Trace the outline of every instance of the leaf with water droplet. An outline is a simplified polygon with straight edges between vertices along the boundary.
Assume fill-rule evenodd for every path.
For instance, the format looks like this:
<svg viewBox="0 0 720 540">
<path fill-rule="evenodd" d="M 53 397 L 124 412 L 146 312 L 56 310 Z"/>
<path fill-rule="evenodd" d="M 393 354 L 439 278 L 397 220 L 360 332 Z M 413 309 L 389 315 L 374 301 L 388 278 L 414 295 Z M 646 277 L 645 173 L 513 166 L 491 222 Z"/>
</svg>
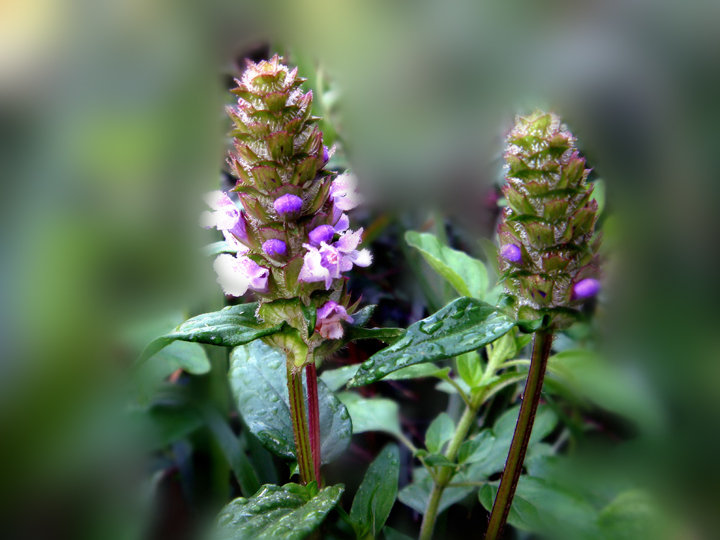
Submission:
<svg viewBox="0 0 720 540">
<path fill-rule="evenodd" d="M 258 340 L 246 345 L 237 347 L 231 352 L 229 377 L 231 389 L 239 411 L 251 432 L 271 451 L 283 457 L 295 458 L 295 450 L 287 386 L 287 374 L 285 356 L 283 352 Z M 320 417 L 321 447 L 322 462 L 326 463 L 338 457 L 348 445 L 352 434 L 352 424 L 346 408 L 328 388 L 322 380 L 318 380 L 318 397 Z"/>
<path fill-rule="evenodd" d="M 232 347 L 245 344 L 264 336 L 276 333 L 282 328 L 282 324 L 269 326 L 259 322 L 254 315 L 257 308 L 257 303 L 248 303 L 234 306 L 230 306 L 216 312 L 206 313 L 192 318 L 179 325 L 175 330 L 156 339 L 147 346 L 138 360 L 138 365 L 151 357 L 161 350 L 175 341 L 184 341 Z"/>
<path fill-rule="evenodd" d="M 217 518 L 217 527 L 213 536 L 213 540 L 273 540 L 277 539 L 288 540 L 300 540 L 308 535 L 319 526 L 338 501 L 344 490 L 342 485 L 329 486 L 319 491 L 314 495 L 309 486 L 301 486 L 297 484 L 288 484 L 281 486 L 267 484 L 250 498 L 237 498 L 224 507 Z"/>
<path fill-rule="evenodd" d="M 411 365 L 441 360 L 474 350 L 499 338 L 513 328 L 515 322 L 492 306 L 481 301 L 467 297 L 462 297 L 453 301 L 434 314 L 411 325 L 403 337 L 390 346 L 380 351 L 363 363 L 354 377 L 349 381 L 348 386 L 359 386 L 374 382 L 393 372 Z"/>
</svg>

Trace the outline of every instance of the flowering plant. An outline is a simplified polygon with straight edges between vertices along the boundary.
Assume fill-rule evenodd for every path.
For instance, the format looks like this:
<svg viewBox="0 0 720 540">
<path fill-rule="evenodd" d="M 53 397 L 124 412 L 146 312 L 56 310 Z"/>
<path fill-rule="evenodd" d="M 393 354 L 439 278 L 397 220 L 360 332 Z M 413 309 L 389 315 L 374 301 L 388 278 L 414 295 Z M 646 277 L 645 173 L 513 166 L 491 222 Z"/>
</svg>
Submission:
<svg viewBox="0 0 720 540">
<path fill-rule="evenodd" d="M 249 62 L 233 91 L 238 101 L 226 110 L 233 124 L 228 166 L 237 183 L 231 190 L 208 193 L 200 224 L 220 232 L 225 240 L 214 246 L 217 281 L 228 298 L 252 295 L 252 301 L 191 318 L 146 347 L 145 359 L 177 340 L 230 347 L 228 378 L 233 400 L 242 421 L 240 436 L 216 419 L 208 423 L 219 434 L 241 496 L 224 506 L 217 521 L 217 538 L 303 538 L 320 529 L 337 538 L 403 538 L 387 524 L 398 500 L 422 518 L 420 539 L 431 539 L 440 513 L 473 493 L 490 513 L 486 539 L 497 539 L 506 524 L 559 538 L 605 538 L 598 516 L 610 507 L 588 509 L 589 523 L 560 536 L 551 501 L 563 500 L 570 488 L 549 482 L 535 466 L 523 468 L 526 455 L 557 458 L 559 445 L 545 443 L 561 420 L 552 407 L 539 403 L 546 368 L 555 376 L 563 374 L 552 361 L 553 335 L 571 326 L 600 289 L 597 224 L 599 204 L 573 136 L 554 114 L 538 112 L 518 119 L 507 140 L 504 192 L 506 203 L 498 228 L 499 248 L 487 260 L 498 259 L 497 276 L 489 265 L 447 245 L 440 235 L 410 231 L 404 239 L 436 272 L 446 305 L 405 328 L 367 328 L 374 306 L 360 307 L 348 292 L 348 271 L 372 264 L 371 252 L 361 246 L 364 230 L 351 228 L 348 213 L 361 203 L 354 176 L 327 167 L 335 149 L 327 146 L 312 111 L 314 95 L 301 89 L 305 81 L 276 55 L 267 61 Z M 437 378 L 438 389 L 451 395 L 449 410 L 438 415 L 426 428 L 424 440 L 400 422 L 397 403 L 367 390 L 350 390 L 388 380 L 392 386 L 418 378 Z M 352 436 L 375 431 L 398 440 L 383 447 L 370 464 L 346 512 L 341 499 L 346 488 L 322 465 L 345 457 Z M 374 338 L 388 345 L 348 365 L 319 372 L 321 361 L 351 341 Z M 250 451 L 255 439 L 275 455 L 290 461 L 289 481 L 297 474 L 300 481 L 279 484 L 280 475 L 268 476 Z M 525 383 L 521 407 L 512 407 L 518 384 Z M 495 414 L 495 399 L 501 395 L 508 409 Z M 571 382 L 554 380 L 568 394 L 576 391 Z M 533 340 L 531 360 L 522 358 Z M 405 485 L 400 485 L 402 467 L 407 467 Z"/>
</svg>

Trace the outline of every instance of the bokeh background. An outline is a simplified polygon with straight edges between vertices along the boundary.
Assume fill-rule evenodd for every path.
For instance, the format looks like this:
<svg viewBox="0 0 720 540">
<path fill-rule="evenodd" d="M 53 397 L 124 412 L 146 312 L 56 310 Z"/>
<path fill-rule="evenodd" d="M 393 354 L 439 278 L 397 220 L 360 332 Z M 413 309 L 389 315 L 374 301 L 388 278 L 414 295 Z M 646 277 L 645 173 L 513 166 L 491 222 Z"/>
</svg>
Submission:
<svg viewBox="0 0 720 540">
<path fill-rule="evenodd" d="M 138 436 L 123 414 L 133 354 L 127 335 L 153 337 L 145 322 L 178 309 L 218 309 L 223 300 L 201 247 L 209 238 L 197 225 L 204 192 L 221 186 L 229 80 L 242 69 L 239 57 L 278 51 L 305 66 L 320 67 L 332 87 L 322 104 L 338 132 L 338 140 L 368 199 L 367 220 L 397 214 L 418 223 L 438 211 L 475 239 L 492 235 L 503 138 L 516 112 L 543 106 L 558 112 L 572 128 L 596 175 L 604 180 L 613 221 L 605 226 L 614 255 L 600 312 L 603 348 L 654 395 L 656 412 L 616 467 L 653 489 L 686 538 L 714 538 L 720 525 L 720 464 L 720 336 L 717 313 L 720 125 L 720 3 L 708 1 L 498 2 L 443 0 L 336 2 L 321 0 L 248 2 L 145 0 L 4 0 L 0 2 L 0 242 L 0 536 L 12 538 L 161 538 L 147 531 L 155 508 L 146 472 L 147 436 Z M 384 258 L 403 260 L 400 240 L 383 246 Z M 468 250 L 481 252 L 478 242 L 468 241 Z"/>
</svg>

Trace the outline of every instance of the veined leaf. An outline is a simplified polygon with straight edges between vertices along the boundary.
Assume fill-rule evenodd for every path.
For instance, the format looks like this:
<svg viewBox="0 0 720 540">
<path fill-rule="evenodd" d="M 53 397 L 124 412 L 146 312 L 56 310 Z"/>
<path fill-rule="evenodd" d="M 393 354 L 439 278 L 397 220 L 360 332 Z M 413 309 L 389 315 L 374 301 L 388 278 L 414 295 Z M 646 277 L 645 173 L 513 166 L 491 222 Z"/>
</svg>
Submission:
<svg viewBox="0 0 720 540">
<path fill-rule="evenodd" d="M 272 334 L 280 330 L 282 325 L 268 327 L 258 322 L 254 314 L 257 308 L 256 302 L 234 306 L 230 306 L 216 312 L 207 313 L 191 318 L 180 325 L 173 331 L 152 341 L 142 353 L 138 362 L 142 362 L 173 342 L 177 340 L 231 347 L 242 345 L 264 336 Z"/>
<path fill-rule="evenodd" d="M 363 363 L 355 376 L 349 381 L 349 386 L 359 386 L 374 382 L 391 373 L 407 366 L 449 358 L 481 347 L 497 339 L 514 327 L 515 323 L 507 316 L 499 312 L 494 307 L 473 298 L 462 297 L 455 300 L 434 314 L 411 325 L 404 336 L 392 345 L 380 351 Z"/>
<path fill-rule="evenodd" d="M 283 486 L 265 485 L 250 498 L 237 498 L 222 509 L 217 520 L 218 527 L 214 539 L 219 540 L 299 540 L 304 538 L 319 526 L 338 501 L 344 490 L 342 485 L 329 486 L 321 490 L 313 497 L 311 487 L 291 483 Z"/>
</svg>

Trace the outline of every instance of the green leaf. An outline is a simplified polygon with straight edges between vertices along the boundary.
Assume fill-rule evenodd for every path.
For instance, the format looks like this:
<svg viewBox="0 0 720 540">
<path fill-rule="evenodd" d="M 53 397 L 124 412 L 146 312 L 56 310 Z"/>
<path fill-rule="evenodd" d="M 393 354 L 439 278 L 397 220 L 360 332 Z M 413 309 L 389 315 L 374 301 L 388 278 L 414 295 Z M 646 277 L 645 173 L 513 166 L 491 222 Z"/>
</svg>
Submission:
<svg viewBox="0 0 720 540">
<path fill-rule="evenodd" d="M 479 260 L 471 257 L 465 253 L 445 246 L 433 234 L 410 231 L 405 234 L 405 241 L 411 246 L 418 249 L 430 266 L 450 283 L 460 295 L 483 299 L 488 286 L 488 278 L 487 271 L 483 263 Z"/>
<path fill-rule="evenodd" d="M 349 326 L 346 331 L 344 338 L 347 342 L 366 339 L 376 339 L 390 344 L 396 341 L 405 334 L 405 330 L 400 328 L 364 328 L 353 326 Z"/>
<path fill-rule="evenodd" d="M 399 417 L 398 406 L 395 401 L 385 398 L 364 398 L 353 392 L 342 392 L 336 396 L 346 407 L 352 420 L 352 433 L 360 433 L 368 431 L 380 431 L 395 435 L 401 433 Z"/>
<path fill-rule="evenodd" d="M 173 331 L 152 341 L 142 353 L 138 362 L 143 362 L 176 340 L 232 347 L 245 344 L 264 336 L 272 334 L 280 330 L 282 325 L 267 327 L 256 320 L 254 313 L 258 304 L 251 303 L 227 307 L 217 312 L 206 313 L 192 318 L 181 324 Z"/>
<path fill-rule="evenodd" d="M 458 462 L 470 464 L 486 460 L 492 448 L 495 441 L 495 436 L 489 430 L 485 429 L 472 438 L 465 441 L 461 445 L 458 452 Z"/>
<path fill-rule="evenodd" d="M 434 364 L 430 363 L 426 363 L 424 364 L 418 364 L 409 366 L 393 372 L 382 378 L 386 381 L 391 380 L 401 380 L 432 377 L 440 377 L 450 369 L 448 368 L 441 368 Z"/>
<path fill-rule="evenodd" d="M 596 353 L 586 350 L 567 350 L 552 356 L 548 363 L 548 369 L 552 376 L 573 394 L 581 399 L 586 399 L 607 410 L 631 419 L 644 428 L 654 429 L 659 426 L 661 415 L 656 401 L 638 378 L 617 366 L 610 363 Z"/>
<path fill-rule="evenodd" d="M 441 453 L 443 445 L 452 438 L 455 428 L 454 422 L 448 414 L 443 412 L 434 419 L 428 428 L 425 438 L 425 442 L 427 450 L 432 453 Z"/>
<path fill-rule="evenodd" d="M 324 371 L 319 375 L 320 379 L 324 382 L 331 391 L 336 391 L 343 387 L 355 374 L 359 368 L 361 364 L 353 364 L 334 369 Z"/>
<path fill-rule="evenodd" d="M 632 490 L 621 493 L 599 512 L 598 524 L 603 540 L 627 540 L 650 539 L 671 538 L 662 516 L 654 502 L 646 492 L 639 490 Z"/>
<path fill-rule="evenodd" d="M 388 443 L 370 465 L 360 486 L 355 496 L 349 516 L 355 525 L 358 538 L 365 538 L 368 534 L 375 538 L 382 529 L 392 509 L 397 495 L 400 464 L 398 446 Z"/>
<path fill-rule="evenodd" d="M 295 458 L 295 450 L 287 386 L 287 375 L 285 354 L 259 340 L 236 348 L 231 352 L 229 377 L 231 389 L 240 413 L 251 432 L 270 450 L 279 455 L 289 458 Z M 331 461 L 342 453 L 349 443 L 352 432 L 352 426 L 347 409 L 327 387 L 322 380 L 318 380 L 318 394 L 319 402 L 322 463 Z"/>
<path fill-rule="evenodd" d="M 336 505 L 345 488 L 341 485 L 326 487 L 313 496 L 310 487 L 290 484 L 279 486 L 267 484 L 250 498 L 237 498 L 222 509 L 217 519 L 217 530 L 215 536 L 216 540 L 300 540 L 318 528 L 327 515 Z"/>
<path fill-rule="evenodd" d="M 128 417 L 132 428 L 147 446 L 148 451 L 159 450 L 189 435 L 203 425 L 203 419 L 194 408 L 182 404 L 178 406 L 155 405 L 148 408 L 133 407 L 128 412 Z"/>
<path fill-rule="evenodd" d="M 463 381 L 471 388 L 478 385 L 483 375 L 483 368 L 479 354 L 475 351 L 471 351 L 460 355 L 456 358 L 458 374 Z"/>
<path fill-rule="evenodd" d="M 553 538 L 571 539 L 588 538 L 594 529 L 597 512 L 590 503 L 580 496 L 559 485 L 544 479 L 521 475 L 508 519 L 508 523 L 523 530 L 550 534 Z M 497 491 L 496 485 L 488 484 L 481 489 L 479 496 L 480 501 L 486 509 L 490 510 Z"/>
<path fill-rule="evenodd" d="M 466 297 L 462 297 L 455 300 L 434 314 L 411 325 L 404 336 L 392 345 L 380 351 L 364 362 L 355 377 L 349 382 L 349 386 L 359 386 L 374 382 L 391 373 L 407 366 L 449 358 L 474 350 L 495 340 L 509 331 L 515 324 L 510 318 L 484 302 Z"/>
</svg>

